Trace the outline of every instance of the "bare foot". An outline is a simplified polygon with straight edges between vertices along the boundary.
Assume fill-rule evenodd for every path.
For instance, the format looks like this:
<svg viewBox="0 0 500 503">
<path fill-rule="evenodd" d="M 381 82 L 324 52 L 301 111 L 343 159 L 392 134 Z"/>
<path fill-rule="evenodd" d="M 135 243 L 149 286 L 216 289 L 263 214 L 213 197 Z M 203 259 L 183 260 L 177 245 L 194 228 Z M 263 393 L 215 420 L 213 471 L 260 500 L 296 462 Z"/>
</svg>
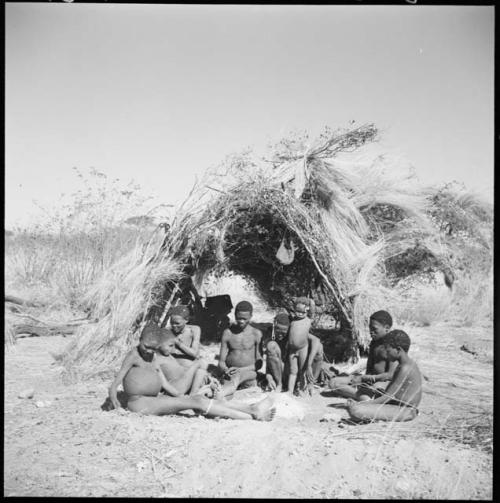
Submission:
<svg viewBox="0 0 500 503">
<path fill-rule="evenodd" d="M 276 407 L 273 400 L 269 397 L 268 397 L 255 404 L 251 406 L 254 411 L 252 414 L 254 419 L 262 421 L 270 421 L 274 418 L 276 411 Z"/>
<path fill-rule="evenodd" d="M 268 374 L 267 373 L 266 378 L 268 387 L 271 391 L 276 390 L 277 387 L 275 382 L 272 376 Z"/>
<path fill-rule="evenodd" d="M 211 389 L 213 394 L 212 395 L 214 399 L 220 400 L 224 400 L 224 391 L 219 381 L 215 379 L 213 379 L 209 386 L 210 386 Z"/>
<path fill-rule="evenodd" d="M 213 398 L 214 394 L 213 390 L 210 384 L 208 384 L 203 386 L 192 396 L 200 395 L 204 396 L 208 398 Z"/>
</svg>

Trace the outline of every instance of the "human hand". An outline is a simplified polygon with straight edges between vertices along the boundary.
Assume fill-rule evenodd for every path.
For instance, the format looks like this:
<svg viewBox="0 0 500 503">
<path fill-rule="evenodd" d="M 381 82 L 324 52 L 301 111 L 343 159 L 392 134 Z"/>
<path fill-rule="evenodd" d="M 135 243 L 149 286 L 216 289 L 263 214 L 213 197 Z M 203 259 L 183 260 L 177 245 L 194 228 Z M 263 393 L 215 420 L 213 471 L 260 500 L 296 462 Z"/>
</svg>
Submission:
<svg viewBox="0 0 500 503">
<path fill-rule="evenodd" d="M 236 367 L 231 367 L 227 369 L 225 373 L 230 377 L 231 377 L 235 375 L 239 372 L 239 369 Z"/>
<path fill-rule="evenodd" d="M 308 366 L 305 373 L 307 381 L 310 383 L 314 382 L 314 378 L 311 366 Z"/>
<path fill-rule="evenodd" d="M 369 384 L 373 384 L 377 381 L 376 380 L 375 376 L 367 375 L 365 375 L 361 377 L 363 383 L 364 382 Z"/>
<path fill-rule="evenodd" d="M 117 398 L 116 390 L 110 389 L 109 392 L 109 398 L 113 407 L 113 409 L 117 409 L 117 410 L 121 408 L 121 405 Z"/>
<path fill-rule="evenodd" d="M 354 375 L 355 376 L 351 376 L 351 380 L 350 380 L 349 384 L 354 385 L 358 385 L 362 383 L 363 381 L 362 376 L 358 376 Z"/>
</svg>

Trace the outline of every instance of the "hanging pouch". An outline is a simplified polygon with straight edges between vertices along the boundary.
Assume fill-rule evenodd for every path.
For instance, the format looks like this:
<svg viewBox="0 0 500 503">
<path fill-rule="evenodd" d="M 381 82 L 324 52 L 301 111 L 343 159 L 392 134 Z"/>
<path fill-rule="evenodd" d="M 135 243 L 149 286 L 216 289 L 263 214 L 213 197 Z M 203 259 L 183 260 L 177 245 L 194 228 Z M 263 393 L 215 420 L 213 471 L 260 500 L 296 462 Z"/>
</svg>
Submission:
<svg viewBox="0 0 500 503">
<path fill-rule="evenodd" d="M 288 265 L 292 263 L 294 259 L 295 253 L 295 249 L 296 249 L 295 245 L 291 239 L 288 239 L 284 236 L 278 249 L 276 253 L 276 258 L 284 265 Z"/>
</svg>

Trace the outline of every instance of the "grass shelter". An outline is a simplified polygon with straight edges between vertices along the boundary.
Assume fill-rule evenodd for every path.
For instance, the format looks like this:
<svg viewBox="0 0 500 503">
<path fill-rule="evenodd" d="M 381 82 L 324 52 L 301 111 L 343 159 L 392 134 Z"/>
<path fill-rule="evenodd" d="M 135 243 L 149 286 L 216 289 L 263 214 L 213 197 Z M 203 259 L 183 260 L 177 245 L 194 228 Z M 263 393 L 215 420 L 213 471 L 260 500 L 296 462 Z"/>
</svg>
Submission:
<svg viewBox="0 0 500 503">
<path fill-rule="evenodd" d="M 342 160 L 342 155 L 351 153 L 378 139 L 378 129 L 372 124 L 334 130 L 327 129 L 312 142 L 305 136 L 277 143 L 268 158 L 255 159 L 248 153 L 230 156 L 216 169 L 209 170 L 196 182 L 187 198 L 177 209 L 171 222 L 158 228 L 147 244 L 138 247 L 111 267 L 88 294 L 89 313 L 95 323 L 85 326 L 69 344 L 61 359 L 70 375 L 87 376 L 115 371 L 125 352 L 137 341 L 140 330 L 146 322 L 165 324 L 169 307 L 189 289 L 196 289 L 206 275 L 231 271 L 251 279 L 271 309 L 277 309 L 288 305 L 292 297 L 305 295 L 313 298 L 323 319 L 328 316 L 337 320 L 348 349 L 342 357 L 355 359 L 370 341 L 367 328 L 369 313 L 384 308 L 385 262 L 389 257 L 404 253 L 415 242 L 401 237 L 411 229 L 418 231 L 420 245 L 442 265 L 446 262 L 427 214 L 427 200 L 412 173 L 390 166 L 382 155 L 369 165 Z M 327 329 L 321 336 L 329 338 Z"/>
</svg>

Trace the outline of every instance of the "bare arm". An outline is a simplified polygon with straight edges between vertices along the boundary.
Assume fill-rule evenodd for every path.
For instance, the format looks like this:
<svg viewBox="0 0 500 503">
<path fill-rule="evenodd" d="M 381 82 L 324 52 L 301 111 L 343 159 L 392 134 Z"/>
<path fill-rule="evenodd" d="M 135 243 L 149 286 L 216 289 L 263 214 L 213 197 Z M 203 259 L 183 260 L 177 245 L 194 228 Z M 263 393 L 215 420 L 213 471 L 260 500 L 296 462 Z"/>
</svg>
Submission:
<svg viewBox="0 0 500 503">
<path fill-rule="evenodd" d="M 200 327 L 194 325 L 190 327 L 192 331 L 192 342 L 190 347 L 184 344 L 177 338 L 175 344 L 178 349 L 187 355 L 193 358 L 197 358 L 199 356 L 200 344 L 200 335 L 201 331 Z"/>
<path fill-rule="evenodd" d="M 386 372 L 382 372 L 378 374 L 369 375 L 365 375 L 361 376 L 362 382 L 366 382 L 373 383 L 377 382 L 382 381 L 392 380 L 396 369 L 398 366 L 398 361 L 393 361 L 395 362 L 390 362 L 388 370 Z"/>
<path fill-rule="evenodd" d="M 226 329 L 223 333 L 221 341 L 221 345 L 219 357 L 219 361 L 218 365 L 221 370 L 225 372 L 228 370 L 227 363 L 226 365 L 226 360 L 228 353 L 229 348 L 228 347 L 228 341 L 230 334 L 230 330 Z"/>
<path fill-rule="evenodd" d="M 261 331 L 258 329 L 254 329 L 256 330 L 255 343 L 255 370 L 259 370 L 262 367 L 263 363 L 262 356 L 260 350 L 261 343 L 263 335 Z"/>
<path fill-rule="evenodd" d="M 315 356 L 318 351 L 320 344 L 320 342 L 319 338 L 310 333 L 308 335 L 309 350 L 307 362 L 307 367 L 311 367 Z"/>
<path fill-rule="evenodd" d="M 109 389 L 109 397 L 114 408 L 118 410 L 121 406 L 117 398 L 117 388 L 122 382 L 125 376 L 130 369 L 137 361 L 138 356 L 135 348 L 126 355 L 126 356 L 119 371 L 115 377 Z"/>
<path fill-rule="evenodd" d="M 409 374 L 410 370 L 410 365 L 399 365 L 398 370 L 394 374 L 393 380 L 392 380 L 384 393 L 384 395 L 371 401 L 370 403 L 374 403 L 383 404 L 393 400 L 399 401 L 395 396 L 401 388 L 404 382 L 407 378 Z"/>
<path fill-rule="evenodd" d="M 158 375 L 161 383 L 162 389 L 169 395 L 174 397 L 181 396 L 181 393 L 171 384 L 167 380 L 161 368 L 160 362 L 155 358 L 154 364 L 154 368 Z"/>
</svg>

